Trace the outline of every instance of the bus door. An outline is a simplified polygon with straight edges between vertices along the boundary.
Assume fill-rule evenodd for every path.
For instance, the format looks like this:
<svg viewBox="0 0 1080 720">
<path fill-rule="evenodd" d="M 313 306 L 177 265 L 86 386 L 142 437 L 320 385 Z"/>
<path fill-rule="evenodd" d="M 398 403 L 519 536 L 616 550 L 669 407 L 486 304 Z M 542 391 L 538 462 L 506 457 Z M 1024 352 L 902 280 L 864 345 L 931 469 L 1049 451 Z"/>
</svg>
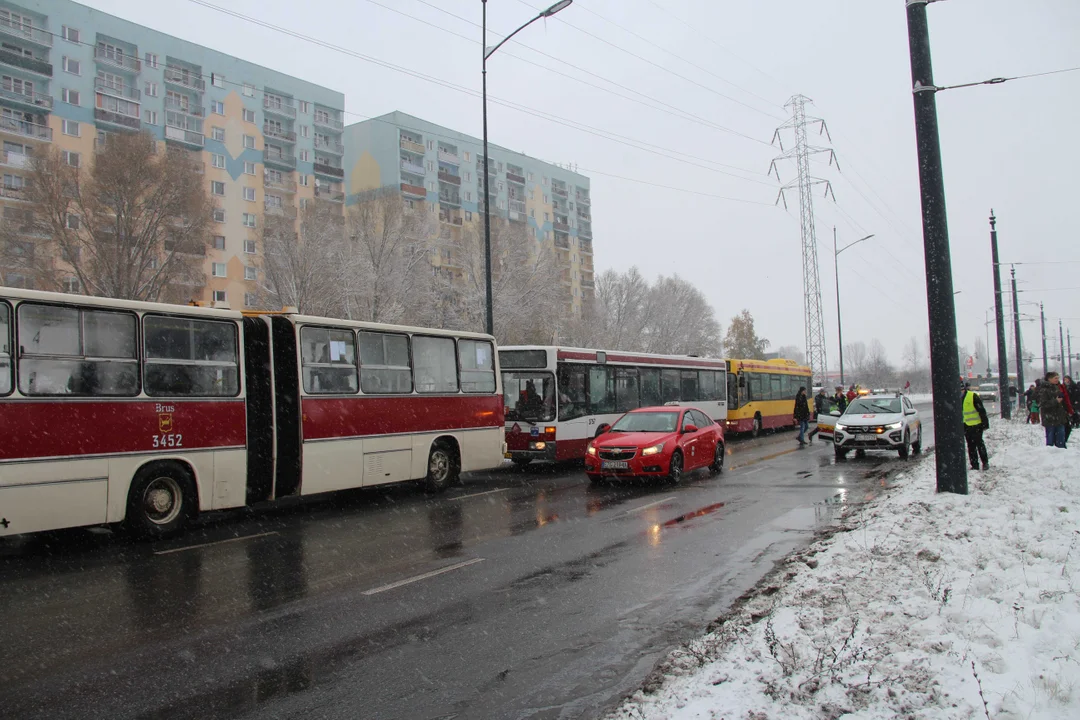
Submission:
<svg viewBox="0 0 1080 720">
<path fill-rule="evenodd" d="M 289 318 L 276 315 L 270 317 L 270 327 L 274 417 L 276 425 L 275 451 L 276 465 L 274 472 L 274 498 L 299 494 L 301 483 L 302 461 L 302 428 L 296 327 Z"/>
<path fill-rule="evenodd" d="M 271 360 L 270 327 L 264 317 L 245 317 L 243 321 L 245 361 L 247 431 L 247 504 L 274 499 L 275 437 L 273 386 L 273 370 Z"/>
</svg>

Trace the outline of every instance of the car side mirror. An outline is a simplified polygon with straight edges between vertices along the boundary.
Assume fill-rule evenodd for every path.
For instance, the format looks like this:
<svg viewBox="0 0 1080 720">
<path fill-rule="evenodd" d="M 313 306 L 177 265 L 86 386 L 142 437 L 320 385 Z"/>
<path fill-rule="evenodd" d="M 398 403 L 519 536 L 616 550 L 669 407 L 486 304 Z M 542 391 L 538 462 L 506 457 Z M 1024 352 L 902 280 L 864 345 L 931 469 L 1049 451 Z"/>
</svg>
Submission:
<svg viewBox="0 0 1080 720">
<path fill-rule="evenodd" d="M 697 432 L 699 428 L 691 423 L 690 425 L 686 425 L 683 429 L 683 433 L 686 434 Z"/>
<path fill-rule="evenodd" d="M 611 426 L 605 423 L 598 426 L 596 435 L 599 436 L 605 434 L 610 431 Z"/>
<path fill-rule="evenodd" d="M 843 414 L 838 410 L 832 410 L 829 414 L 830 416 L 839 417 Z"/>
<path fill-rule="evenodd" d="M 917 412 L 913 409 L 909 409 L 911 410 L 906 410 L 905 413 L 907 415 L 913 415 Z"/>
</svg>

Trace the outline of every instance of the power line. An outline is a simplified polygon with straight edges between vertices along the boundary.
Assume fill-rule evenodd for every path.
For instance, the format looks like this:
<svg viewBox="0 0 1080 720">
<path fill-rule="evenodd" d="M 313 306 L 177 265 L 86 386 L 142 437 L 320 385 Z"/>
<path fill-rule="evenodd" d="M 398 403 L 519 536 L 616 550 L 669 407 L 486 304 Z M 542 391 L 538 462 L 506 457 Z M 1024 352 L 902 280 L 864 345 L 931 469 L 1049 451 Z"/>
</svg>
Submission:
<svg viewBox="0 0 1080 720">
<path fill-rule="evenodd" d="M 1071 72 L 1080 71 L 1080 67 L 1073 67 L 1009 77 L 998 77 L 982 81 L 972 82 L 948 86 L 939 86 L 934 88 L 934 92 L 971 87 L 982 85 L 990 85 L 1001 84 L 1009 81 L 1039 77 Z"/>
</svg>

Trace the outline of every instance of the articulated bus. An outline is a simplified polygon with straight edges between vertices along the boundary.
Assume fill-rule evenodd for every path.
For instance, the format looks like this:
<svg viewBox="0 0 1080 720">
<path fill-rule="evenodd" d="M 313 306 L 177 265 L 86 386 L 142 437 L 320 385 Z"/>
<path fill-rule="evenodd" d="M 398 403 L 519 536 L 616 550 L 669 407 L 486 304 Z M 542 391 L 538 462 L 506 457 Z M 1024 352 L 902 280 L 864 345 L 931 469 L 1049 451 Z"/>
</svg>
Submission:
<svg viewBox="0 0 1080 720">
<path fill-rule="evenodd" d="M 810 368 L 785 359 L 766 360 L 728 360 L 728 409 L 725 429 L 731 432 L 749 432 L 755 437 L 764 429 L 775 429 L 793 426 L 794 400 L 800 387 L 806 387 L 808 401 L 812 410 L 813 397 Z"/>
<path fill-rule="evenodd" d="M 624 413 L 635 408 L 672 403 L 696 406 L 721 423 L 727 416 L 727 364 L 724 360 L 546 346 L 506 346 L 499 350 L 505 410 L 507 455 L 517 465 L 526 465 L 533 461 L 560 461 L 584 458 L 586 447 L 603 425 L 612 423 Z"/>
<path fill-rule="evenodd" d="M 229 310 L 126 301 L 2 288 L 0 300 L 0 535 L 121 522 L 140 534 L 158 538 L 175 532 L 200 511 L 233 508 L 278 498 L 420 479 L 430 491 L 444 490 L 460 472 L 495 467 L 504 459 L 503 405 L 495 342 L 490 336 L 336 320 L 291 314 L 244 314 Z"/>
</svg>

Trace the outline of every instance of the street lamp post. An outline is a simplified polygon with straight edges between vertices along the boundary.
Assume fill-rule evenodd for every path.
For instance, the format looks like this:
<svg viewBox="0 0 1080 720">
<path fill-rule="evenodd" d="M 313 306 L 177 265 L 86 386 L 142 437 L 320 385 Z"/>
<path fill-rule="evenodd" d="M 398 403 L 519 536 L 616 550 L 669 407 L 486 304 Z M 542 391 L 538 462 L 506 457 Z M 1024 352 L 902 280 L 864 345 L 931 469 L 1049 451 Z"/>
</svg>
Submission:
<svg viewBox="0 0 1080 720">
<path fill-rule="evenodd" d="M 486 71 L 486 60 L 512 37 L 537 20 L 552 16 L 571 5 L 573 0 L 561 0 L 552 5 L 519 27 L 491 48 L 487 47 L 486 20 L 486 0 L 482 0 L 482 34 L 483 38 L 482 79 L 483 121 L 484 224 L 485 256 L 486 304 L 486 332 L 490 335 L 494 335 L 493 310 L 492 264 L 490 221 L 490 212 L 488 140 L 487 112 Z"/>
<path fill-rule="evenodd" d="M 840 378 L 841 386 L 845 385 L 844 374 L 842 332 L 841 311 L 839 291 L 838 256 L 840 253 L 854 245 L 874 237 L 874 234 L 868 235 L 847 245 L 843 248 L 837 250 L 837 241 L 836 228 L 834 225 L 834 273 L 836 289 L 838 327 Z"/>
</svg>

